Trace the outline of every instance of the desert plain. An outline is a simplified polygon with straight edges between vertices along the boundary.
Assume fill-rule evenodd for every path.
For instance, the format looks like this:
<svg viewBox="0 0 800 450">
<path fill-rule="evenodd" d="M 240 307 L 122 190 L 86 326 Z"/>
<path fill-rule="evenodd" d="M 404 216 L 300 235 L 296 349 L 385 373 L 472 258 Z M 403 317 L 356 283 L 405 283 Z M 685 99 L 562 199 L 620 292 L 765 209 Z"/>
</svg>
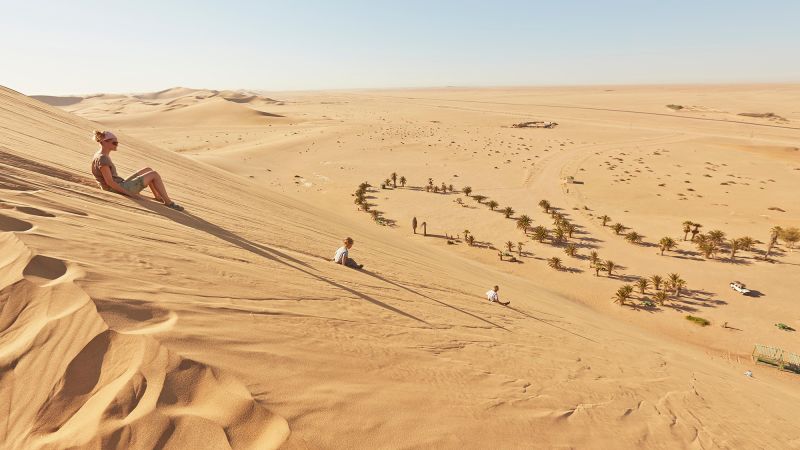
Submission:
<svg viewBox="0 0 800 450">
<path fill-rule="evenodd" d="M 800 260 L 792 230 L 800 226 L 800 85 L 742 85 L 541 87 L 269 92 L 174 88 L 152 93 L 28 97 L 5 87 L 0 90 L 0 404 L 4 411 L 0 448 L 506 448 L 800 448 L 800 375 L 752 362 L 756 343 L 800 354 Z M 95 129 L 115 132 L 121 144 L 112 156 L 123 178 L 143 166 L 158 170 L 183 212 L 99 190 L 89 171 Z M 330 262 L 346 236 L 356 240 L 350 255 L 366 267 L 357 271 Z M 485 292 L 496 284 L 507 307 L 487 302 Z M 555 123 L 551 128 L 513 126 L 536 121 Z M 744 296 L 729 287 L 734 280 L 752 291 Z"/>
</svg>

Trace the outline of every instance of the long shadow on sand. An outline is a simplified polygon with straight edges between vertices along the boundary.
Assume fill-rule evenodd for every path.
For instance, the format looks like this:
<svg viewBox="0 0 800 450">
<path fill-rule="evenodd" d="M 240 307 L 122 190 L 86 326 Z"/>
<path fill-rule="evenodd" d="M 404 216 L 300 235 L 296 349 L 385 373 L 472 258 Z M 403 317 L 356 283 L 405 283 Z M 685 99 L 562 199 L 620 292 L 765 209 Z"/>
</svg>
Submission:
<svg viewBox="0 0 800 450">
<path fill-rule="evenodd" d="M 311 272 L 312 267 L 306 263 L 282 252 L 264 245 L 253 242 L 223 228 L 187 212 L 177 212 L 150 201 L 143 201 L 137 203 L 154 213 L 168 218 L 179 224 L 204 232 L 254 254 L 291 268 L 356 296 L 371 303 L 400 315 L 431 327 L 433 326 L 424 320 L 332 280 Z"/>
<path fill-rule="evenodd" d="M 556 325 L 545 319 L 540 318 L 525 312 L 509 305 L 504 306 L 526 317 L 536 320 L 545 324 L 561 330 L 584 339 L 588 340 L 592 342 L 598 343 L 598 342 L 590 338 L 574 332 L 570 330 L 560 326 Z"/>
<path fill-rule="evenodd" d="M 488 324 L 506 331 L 510 331 L 502 326 L 464 310 L 421 293 L 417 291 L 387 279 L 373 272 L 366 270 L 362 270 L 361 272 L 389 284 L 430 300 L 455 310 Z"/>
</svg>

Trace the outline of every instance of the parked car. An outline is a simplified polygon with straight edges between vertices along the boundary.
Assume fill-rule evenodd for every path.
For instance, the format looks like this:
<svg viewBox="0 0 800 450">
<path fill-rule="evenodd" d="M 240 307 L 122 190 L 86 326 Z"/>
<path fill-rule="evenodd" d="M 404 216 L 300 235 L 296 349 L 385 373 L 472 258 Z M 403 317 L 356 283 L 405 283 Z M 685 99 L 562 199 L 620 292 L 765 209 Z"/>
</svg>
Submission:
<svg viewBox="0 0 800 450">
<path fill-rule="evenodd" d="M 744 284 L 738 281 L 734 281 L 729 284 L 729 285 L 732 289 L 744 295 L 748 295 L 751 291 L 750 290 L 746 288 Z"/>
</svg>

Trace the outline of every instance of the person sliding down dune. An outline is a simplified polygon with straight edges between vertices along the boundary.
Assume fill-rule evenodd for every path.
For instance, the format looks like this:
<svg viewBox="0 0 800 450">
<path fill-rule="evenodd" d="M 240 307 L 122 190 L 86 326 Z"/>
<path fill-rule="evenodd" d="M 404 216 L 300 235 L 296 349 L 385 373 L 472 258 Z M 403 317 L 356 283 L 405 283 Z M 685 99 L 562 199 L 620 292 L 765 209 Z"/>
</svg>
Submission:
<svg viewBox="0 0 800 450">
<path fill-rule="evenodd" d="M 504 303 L 499 300 L 499 296 L 498 292 L 499 290 L 499 286 L 494 286 L 492 290 L 489 290 L 486 294 L 488 299 L 490 303 L 492 303 L 496 302 L 504 306 L 509 305 L 510 301 Z"/>
<path fill-rule="evenodd" d="M 184 209 L 169 198 L 160 175 L 149 167 L 139 170 L 127 179 L 119 177 L 110 156 L 110 152 L 118 150 L 119 141 L 111 131 L 94 131 L 94 140 L 100 144 L 100 149 L 93 157 L 91 168 L 93 174 L 101 188 L 107 191 L 113 191 L 137 199 L 144 199 L 139 193 L 146 187 L 150 188 L 156 200 L 162 202 L 168 207 L 180 211 Z"/>
<path fill-rule="evenodd" d="M 354 242 L 352 238 L 348 237 L 343 240 L 344 245 L 337 250 L 334 257 L 334 263 L 345 265 L 345 266 L 357 269 L 362 269 L 364 264 L 357 264 L 354 259 L 349 258 L 349 250 L 352 246 Z"/>
</svg>

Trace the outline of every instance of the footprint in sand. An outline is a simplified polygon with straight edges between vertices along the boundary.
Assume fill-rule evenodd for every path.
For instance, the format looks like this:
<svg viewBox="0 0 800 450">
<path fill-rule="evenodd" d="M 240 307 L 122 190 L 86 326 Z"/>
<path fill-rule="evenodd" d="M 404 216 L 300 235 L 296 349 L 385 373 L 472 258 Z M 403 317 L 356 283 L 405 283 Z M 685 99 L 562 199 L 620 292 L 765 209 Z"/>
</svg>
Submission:
<svg viewBox="0 0 800 450">
<path fill-rule="evenodd" d="M 30 230 L 33 226 L 31 223 L 24 221 L 11 217 L 0 214 L 0 231 L 5 232 L 22 232 Z"/>
<path fill-rule="evenodd" d="M 42 255 L 37 255 L 32 258 L 23 271 L 23 277 L 32 282 L 38 284 L 45 284 L 51 281 L 59 278 L 66 274 L 67 270 L 67 266 L 62 260 Z"/>
</svg>

